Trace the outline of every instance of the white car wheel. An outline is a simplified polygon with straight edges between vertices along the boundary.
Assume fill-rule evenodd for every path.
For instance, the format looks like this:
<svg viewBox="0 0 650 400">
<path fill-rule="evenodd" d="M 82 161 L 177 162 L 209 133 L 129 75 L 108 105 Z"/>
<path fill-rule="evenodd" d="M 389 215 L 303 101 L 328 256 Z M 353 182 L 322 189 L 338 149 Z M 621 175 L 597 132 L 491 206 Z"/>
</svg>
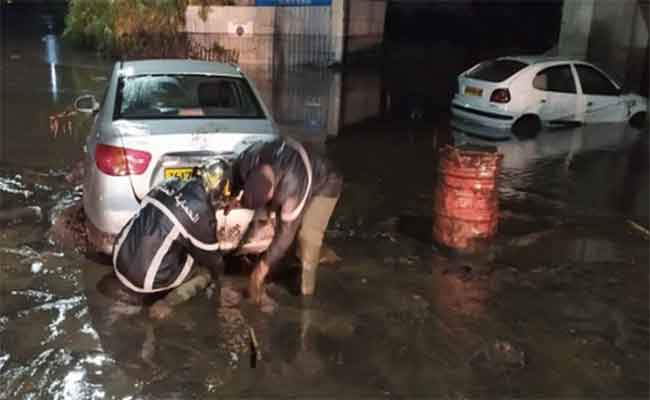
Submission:
<svg viewBox="0 0 650 400">
<path fill-rule="evenodd" d="M 638 112 L 631 117 L 629 121 L 631 126 L 640 129 L 647 127 L 647 113 L 645 112 Z"/>
<path fill-rule="evenodd" d="M 541 129 L 541 122 L 538 116 L 530 114 L 521 117 L 515 122 L 512 128 L 512 132 L 520 139 L 531 138 L 535 138 Z"/>
</svg>

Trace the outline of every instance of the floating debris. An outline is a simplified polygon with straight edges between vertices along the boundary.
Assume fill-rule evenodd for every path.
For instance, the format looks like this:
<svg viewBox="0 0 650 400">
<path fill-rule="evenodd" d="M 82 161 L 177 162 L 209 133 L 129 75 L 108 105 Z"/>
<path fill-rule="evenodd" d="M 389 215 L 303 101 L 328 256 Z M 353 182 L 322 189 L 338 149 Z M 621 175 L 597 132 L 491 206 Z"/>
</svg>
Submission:
<svg viewBox="0 0 650 400">
<path fill-rule="evenodd" d="M 62 135 L 63 134 L 73 135 L 73 126 L 72 119 L 77 113 L 74 109 L 69 109 L 62 112 L 53 114 L 49 116 L 49 127 L 50 133 L 53 138 L 57 138 L 60 131 Z"/>
<path fill-rule="evenodd" d="M 16 248 L 12 248 L 0 247 L 0 253 L 10 254 L 20 256 L 29 259 L 39 258 L 42 255 L 30 247 L 26 245 Z"/>
<path fill-rule="evenodd" d="M 470 361 L 471 363 L 491 370 L 508 369 L 521 369 L 525 367 L 527 363 L 525 351 L 508 341 L 497 340 L 491 345 L 486 345 L 474 353 Z"/>
<path fill-rule="evenodd" d="M 262 355 L 259 344 L 256 337 L 254 329 L 251 327 L 249 327 L 249 333 L 251 344 L 251 351 L 252 355 L 251 360 L 251 367 L 254 368 L 256 367 L 256 362 L 262 360 Z"/>
<path fill-rule="evenodd" d="M 219 343 L 219 348 L 226 353 L 231 355 L 231 359 L 230 366 L 235 368 L 239 360 L 238 354 L 244 354 L 250 349 L 250 338 L 247 324 L 240 310 L 234 308 L 220 307 L 217 312 L 217 317 L 221 326 L 223 341 Z M 234 353 L 235 357 L 232 356 Z"/>
<path fill-rule="evenodd" d="M 382 238 L 388 239 L 390 241 L 394 243 L 397 243 L 398 241 L 394 236 L 394 235 L 388 232 L 381 232 L 377 234 L 377 237 Z"/>
</svg>

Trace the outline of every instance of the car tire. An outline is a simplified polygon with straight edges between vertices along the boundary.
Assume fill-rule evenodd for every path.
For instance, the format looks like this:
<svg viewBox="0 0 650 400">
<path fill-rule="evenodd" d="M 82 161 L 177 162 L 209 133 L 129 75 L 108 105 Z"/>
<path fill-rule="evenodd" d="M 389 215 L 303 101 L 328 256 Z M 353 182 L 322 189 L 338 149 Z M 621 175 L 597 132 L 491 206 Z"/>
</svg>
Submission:
<svg viewBox="0 0 650 400">
<path fill-rule="evenodd" d="M 536 137 L 541 129 L 541 122 L 539 118 L 535 115 L 524 115 L 517 120 L 512 127 L 512 131 L 515 136 L 520 139 L 525 139 L 532 138 Z"/>
<path fill-rule="evenodd" d="M 642 129 L 646 127 L 647 127 L 647 113 L 645 112 L 638 112 L 631 117 L 629 121 L 630 125 L 635 128 Z"/>
</svg>

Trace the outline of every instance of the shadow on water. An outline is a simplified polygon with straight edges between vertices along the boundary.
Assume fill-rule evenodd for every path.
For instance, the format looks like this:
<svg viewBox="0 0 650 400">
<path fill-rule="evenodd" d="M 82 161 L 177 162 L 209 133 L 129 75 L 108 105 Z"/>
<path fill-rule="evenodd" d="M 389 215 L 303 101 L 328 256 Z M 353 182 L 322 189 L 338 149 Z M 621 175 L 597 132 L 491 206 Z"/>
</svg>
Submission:
<svg viewBox="0 0 650 400">
<path fill-rule="evenodd" d="M 424 216 L 400 216 L 398 226 L 398 230 L 403 234 L 416 239 L 423 243 L 428 244 L 432 243 L 433 239 L 432 234 L 433 218 Z"/>
</svg>

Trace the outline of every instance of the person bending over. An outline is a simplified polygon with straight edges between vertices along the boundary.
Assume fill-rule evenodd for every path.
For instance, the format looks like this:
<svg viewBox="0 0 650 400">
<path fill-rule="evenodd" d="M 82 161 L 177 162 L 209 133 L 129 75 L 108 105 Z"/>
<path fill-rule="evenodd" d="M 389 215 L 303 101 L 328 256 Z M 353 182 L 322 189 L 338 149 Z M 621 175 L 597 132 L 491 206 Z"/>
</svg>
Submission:
<svg viewBox="0 0 650 400">
<path fill-rule="evenodd" d="M 324 233 L 342 190 L 343 177 L 335 168 L 332 162 L 322 154 L 289 138 L 283 138 L 268 142 L 260 142 L 252 145 L 241 153 L 233 163 L 233 187 L 238 191 L 243 189 L 242 206 L 251 209 L 264 209 L 276 214 L 276 229 L 274 237 L 269 247 L 256 265 L 250 278 L 249 293 L 253 301 L 259 304 L 262 298 L 264 281 L 269 271 L 277 265 L 297 237 L 297 254 L 301 262 L 302 269 L 300 290 L 303 295 L 311 295 L 315 292 L 317 270 Z"/>
</svg>

